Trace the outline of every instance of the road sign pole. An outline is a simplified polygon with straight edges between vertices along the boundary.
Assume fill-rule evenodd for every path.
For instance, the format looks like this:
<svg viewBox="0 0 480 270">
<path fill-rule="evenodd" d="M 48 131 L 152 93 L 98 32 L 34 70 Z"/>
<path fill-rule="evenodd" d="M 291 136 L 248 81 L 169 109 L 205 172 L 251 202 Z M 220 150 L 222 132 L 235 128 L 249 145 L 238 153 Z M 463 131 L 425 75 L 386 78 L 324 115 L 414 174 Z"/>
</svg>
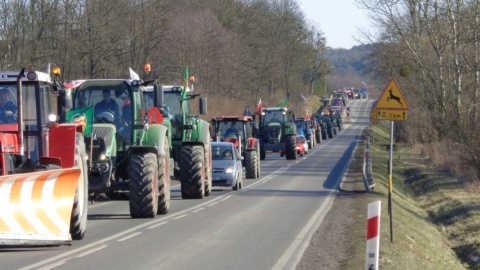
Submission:
<svg viewBox="0 0 480 270">
<path fill-rule="evenodd" d="M 390 146 L 389 171 L 389 187 L 388 202 L 388 206 L 390 221 L 390 238 L 392 243 L 393 241 L 393 222 L 392 203 L 393 184 L 392 179 L 392 173 L 393 163 L 392 165 L 393 157 L 393 142 L 394 121 L 390 121 Z"/>
</svg>

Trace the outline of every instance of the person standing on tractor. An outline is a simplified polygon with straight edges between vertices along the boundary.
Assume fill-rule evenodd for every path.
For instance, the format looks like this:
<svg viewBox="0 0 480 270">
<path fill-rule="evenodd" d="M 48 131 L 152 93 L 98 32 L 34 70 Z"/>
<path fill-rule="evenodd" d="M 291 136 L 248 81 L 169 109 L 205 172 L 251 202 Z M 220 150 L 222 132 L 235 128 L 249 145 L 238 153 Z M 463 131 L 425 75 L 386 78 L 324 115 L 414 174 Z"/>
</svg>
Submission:
<svg viewBox="0 0 480 270">
<path fill-rule="evenodd" d="M 0 122 L 3 123 L 16 123 L 17 121 L 17 106 L 14 102 L 10 100 L 10 91 L 6 88 L 0 88 Z"/>
</svg>

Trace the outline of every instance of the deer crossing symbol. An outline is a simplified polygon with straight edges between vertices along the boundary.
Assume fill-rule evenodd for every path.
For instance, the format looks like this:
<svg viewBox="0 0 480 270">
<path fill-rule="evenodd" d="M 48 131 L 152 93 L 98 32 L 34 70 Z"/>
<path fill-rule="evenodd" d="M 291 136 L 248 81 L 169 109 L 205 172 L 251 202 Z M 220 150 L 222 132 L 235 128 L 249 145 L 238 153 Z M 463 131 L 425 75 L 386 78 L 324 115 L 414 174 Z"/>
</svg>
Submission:
<svg viewBox="0 0 480 270">
<path fill-rule="evenodd" d="M 387 97 L 387 102 L 391 101 L 390 100 L 390 99 L 395 100 L 403 107 L 403 103 L 401 102 L 401 98 L 397 96 L 393 95 L 392 90 L 392 89 L 387 90 L 389 91 L 390 95 L 391 96 Z"/>
</svg>

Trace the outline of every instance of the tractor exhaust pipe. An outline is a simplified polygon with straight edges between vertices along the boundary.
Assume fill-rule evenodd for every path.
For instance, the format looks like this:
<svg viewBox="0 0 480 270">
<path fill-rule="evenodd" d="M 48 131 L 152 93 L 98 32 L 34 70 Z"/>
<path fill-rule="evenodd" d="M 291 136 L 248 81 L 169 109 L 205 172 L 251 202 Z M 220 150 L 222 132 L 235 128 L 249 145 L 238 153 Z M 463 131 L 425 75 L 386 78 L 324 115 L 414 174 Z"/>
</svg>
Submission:
<svg viewBox="0 0 480 270">
<path fill-rule="evenodd" d="M 17 77 L 17 109 L 18 107 L 17 113 L 18 135 L 20 146 L 20 155 L 24 155 L 24 142 L 23 121 L 23 115 L 22 88 L 22 79 L 24 75 L 25 68 L 23 68 L 20 72 Z"/>
</svg>

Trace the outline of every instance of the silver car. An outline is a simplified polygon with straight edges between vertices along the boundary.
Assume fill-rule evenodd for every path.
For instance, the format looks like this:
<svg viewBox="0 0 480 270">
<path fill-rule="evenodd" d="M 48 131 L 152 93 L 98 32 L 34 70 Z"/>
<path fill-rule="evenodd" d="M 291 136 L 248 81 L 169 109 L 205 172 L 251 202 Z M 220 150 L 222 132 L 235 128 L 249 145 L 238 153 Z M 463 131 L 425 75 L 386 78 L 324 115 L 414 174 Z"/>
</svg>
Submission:
<svg viewBox="0 0 480 270">
<path fill-rule="evenodd" d="M 211 142 L 212 152 L 212 164 L 213 162 L 212 171 L 212 186 L 232 187 L 233 190 L 237 190 L 242 188 L 243 184 L 243 174 L 242 161 L 243 159 L 236 148 L 235 148 L 233 143 L 229 142 Z"/>
</svg>

